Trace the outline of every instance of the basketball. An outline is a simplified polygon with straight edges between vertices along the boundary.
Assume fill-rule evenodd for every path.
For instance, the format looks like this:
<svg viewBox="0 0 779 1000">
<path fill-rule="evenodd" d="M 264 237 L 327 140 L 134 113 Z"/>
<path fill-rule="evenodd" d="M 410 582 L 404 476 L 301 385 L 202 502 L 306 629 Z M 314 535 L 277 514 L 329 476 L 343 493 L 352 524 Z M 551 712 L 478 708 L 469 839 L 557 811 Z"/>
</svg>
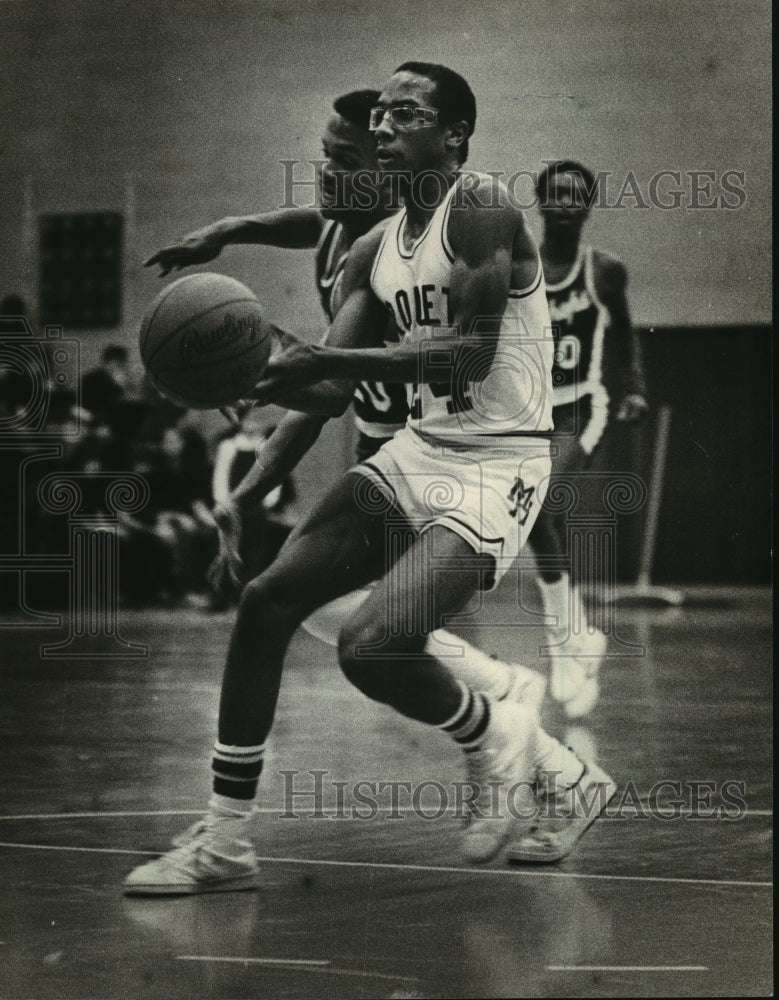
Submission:
<svg viewBox="0 0 779 1000">
<path fill-rule="evenodd" d="M 262 375 L 270 354 L 272 342 L 271 327 L 263 317 L 261 305 L 252 291 L 236 279 L 214 273 L 200 273 L 180 278 L 166 287 L 152 302 L 142 322 L 139 341 L 141 359 L 154 385 L 162 395 L 183 406 L 200 409 L 216 408 L 229 405 L 246 396 Z"/>
</svg>

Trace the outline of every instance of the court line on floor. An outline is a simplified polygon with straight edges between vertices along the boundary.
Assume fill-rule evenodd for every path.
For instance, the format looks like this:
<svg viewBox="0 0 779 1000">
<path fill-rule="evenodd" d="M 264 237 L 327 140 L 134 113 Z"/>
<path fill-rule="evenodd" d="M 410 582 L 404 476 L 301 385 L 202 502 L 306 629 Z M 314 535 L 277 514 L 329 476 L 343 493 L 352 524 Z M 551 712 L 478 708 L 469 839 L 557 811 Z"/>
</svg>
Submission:
<svg viewBox="0 0 779 1000">
<path fill-rule="evenodd" d="M 369 978 L 417 983 L 421 981 L 418 978 L 363 970 L 352 970 L 335 967 L 327 960 L 309 960 L 254 958 L 244 958 L 232 956 L 177 956 L 177 960 L 186 961 L 198 961 L 205 962 L 261 965 L 282 968 L 301 968 L 308 972 L 362 978 Z"/>
<path fill-rule="evenodd" d="M 258 856 L 257 862 L 311 866 L 357 868 L 377 870 L 498 876 L 564 878 L 587 880 L 674 884 L 727 887 L 772 888 L 774 883 L 766 881 L 701 879 L 678 877 L 595 874 L 512 868 L 499 869 L 409 864 L 385 862 L 372 862 L 284 857 Z M 41 845 L 5 842 L 0 842 L 0 848 L 131 855 L 159 857 L 160 852 L 112 848 L 101 848 L 60 845 Z"/>
<path fill-rule="evenodd" d="M 203 816 L 204 808 L 194 810 L 121 811 L 0 815 L 0 822 L 5 821 L 110 818 L 122 818 L 164 816 Z M 700 816 L 696 815 L 696 822 L 714 820 L 731 823 L 736 823 L 745 818 L 772 818 L 774 813 L 773 809 L 748 809 L 739 817 Z M 281 817 L 285 810 L 281 806 L 275 807 L 256 807 L 255 812 L 261 815 L 276 815 Z M 414 807 L 397 806 L 394 810 L 388 806 L 377 809 L 379 814 L 392 812 L 415 815 Z M 607 820 L 613 821 L 630 818 L 636 810 L 626 812 L 624 816 L 616 817 L 608 814 L 608 810 L 600 816 L 600 821 Z M 336 810 L 332 808 L 323 808 L 322 812 L 328 817 L 337 815 Z M 680 810 L 679 818 L 694 815 L 690 810 Z M 442 815 L 457 815 L 456 810 L 448 809 Z M 313 818 L 305 815 L 301 819 Z"/>
<path fill-rule="evenodd" d="M 330 960 L 318 959 L 302 959 L 255 957 L 178 955 L 175 959 L 183 961 L 207 961 L 231 963 L 260 964 L 273 966 L 282 965 L 325 967 L 330 967 L 332 964 Z"/>
<path fill-rule="evenodd" d="M 652 972 L 708 972 L 710 967 L 702 966 L 622 966 L 588 965 L 548 965 L 545 970 L 553 972 Z"/>
</svg>

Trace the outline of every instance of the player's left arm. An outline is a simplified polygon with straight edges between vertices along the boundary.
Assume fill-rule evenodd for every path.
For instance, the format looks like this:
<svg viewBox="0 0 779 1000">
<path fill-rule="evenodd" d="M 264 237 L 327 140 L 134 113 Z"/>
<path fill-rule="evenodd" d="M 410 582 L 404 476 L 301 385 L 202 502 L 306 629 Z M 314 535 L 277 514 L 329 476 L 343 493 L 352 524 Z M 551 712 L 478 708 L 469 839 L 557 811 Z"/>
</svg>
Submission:
<svg viewBox="0 0 779 1000">
<path fill-rule="evenodd" d="M 618 421 L 632 422 L 641 418 L 648 409 L 640 346 L 637 333 L 631 321 L 627 293 L 628 277 L 625 265 L 615 259 L 602 257 L 597 260 L 595 272 L 596 290 L 604 305 L 608 308 L 611 322 L 609 349 L 614 354 L 607 362 L 615 368 L 618 391 L 615 414 Z"/>
<path fill-rule="evenodd" d="M 293 384 L 303 384 L 322 379 L 369 379 L 387 382 L 442 382 L 441 354 L 451 350 L 453 379 L 458 368 L 465 364 L 470 380 L 477 381 L 486 376 L 497 345 L 495 334 L 500 326 L 513 276 L 538 271 L 538 256 L 532 238 L 525 228 L 521 213 L 507 205 L 499 209 L 486 207 L 474 200 L 451 210 L 448 234 L 454 256 L 449 291 L 449 326 L 436 328 L 429 341 L 412 341 L 386 347 L 363 347 L 344 337 L 345 346 L 332 346 L 341 342 L 337 335 L 327 346 L 308 346 L 304 355 L 295 350 L 275 358 L 269 369 L 271 384 L 282 385 L 288 380 Z M 355 290 L 368 297 L 362 311 L 367 320 L 375 328 L 382 312 L 376 313 L 377 300 L 370 303 L 370 289 L 363 288 Z M 350 303 L 348 299 L 330 330 L 337 334 L 348 324 Z M 478 360 L 474 364 L 473 353 L 478 351 Z"/>
</svg>

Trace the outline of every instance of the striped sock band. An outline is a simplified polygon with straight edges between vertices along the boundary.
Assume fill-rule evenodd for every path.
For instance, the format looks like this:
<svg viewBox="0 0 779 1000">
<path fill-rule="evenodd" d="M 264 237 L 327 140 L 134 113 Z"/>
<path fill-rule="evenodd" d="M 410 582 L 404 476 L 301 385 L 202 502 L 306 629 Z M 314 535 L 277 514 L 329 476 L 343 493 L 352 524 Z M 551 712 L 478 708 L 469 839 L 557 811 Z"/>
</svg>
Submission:
<svg viewBox="0 0 779 1000">
<path fill-rule="evenodd" d="M 459 744 L 466 750 L 476 750 L 480 745 L 490 719 L 490 704 L 488 698 L 480 692 L 475 692 L 460 681 L 458 683 L 462 691 L 462 699 L 460 707 L 453 717 L 439 727 L 450 735 Z"/>
<path fill-rule="evenodd" d="M 216 794 L 245 801 L 254 799 L 263 765 L 264 745 L 246 747 L 225 745 L 217 741 L 214 746 L 214 755 L 212 760 L 213 782 L 213 790 Z"/>
</svg>

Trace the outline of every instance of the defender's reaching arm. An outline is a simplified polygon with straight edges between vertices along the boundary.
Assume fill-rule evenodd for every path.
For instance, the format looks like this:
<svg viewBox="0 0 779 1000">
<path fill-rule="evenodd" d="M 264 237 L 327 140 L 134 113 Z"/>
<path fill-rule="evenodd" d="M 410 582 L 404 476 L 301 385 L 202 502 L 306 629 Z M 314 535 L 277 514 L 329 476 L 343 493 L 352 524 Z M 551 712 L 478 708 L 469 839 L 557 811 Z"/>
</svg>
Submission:
<svg viewBox="0 0 779 1000">
<path fill-rule="evenodd" d="M 306 208 L 290 208 L 253 215 L 225 218 L 191 233 L 161 249 L 144 261 L 144 266 L 160 265 L 159 277 L 164 277 L 172 270 L 206 263 L 216 258 L 225 246 L 232 244 L 247 244 L 264 245 L 292 249 L 315 248 L 326 222 L 318 210 Z"/>
</svg>

